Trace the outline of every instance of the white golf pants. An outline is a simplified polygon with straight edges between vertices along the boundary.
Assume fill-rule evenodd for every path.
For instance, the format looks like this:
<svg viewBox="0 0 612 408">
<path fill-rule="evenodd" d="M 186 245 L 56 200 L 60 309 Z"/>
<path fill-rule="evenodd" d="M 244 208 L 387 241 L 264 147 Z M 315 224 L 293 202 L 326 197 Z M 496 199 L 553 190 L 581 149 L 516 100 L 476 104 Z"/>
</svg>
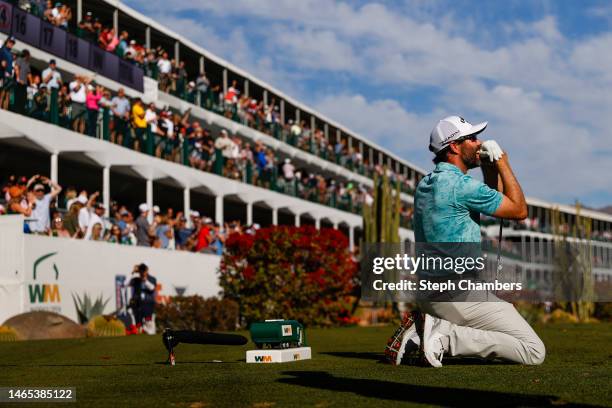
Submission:
<svg viewBox="0 0 612 408">
<path fill-rule="evenodd" d="M 541 340 L 532 328 L 517 311 L 512 304 L 502 301 L 493 302 L 418 302 L 422 311 L 443 320 L 439 322 L 438 331 L 449 336 L 449 349 L 444 352 L 454 356 L 478 356 L 484 358 L 497 358 L 528 365 L 537 365 L 543 363 L 545 356 L 545 346 Z"/>
</svg>

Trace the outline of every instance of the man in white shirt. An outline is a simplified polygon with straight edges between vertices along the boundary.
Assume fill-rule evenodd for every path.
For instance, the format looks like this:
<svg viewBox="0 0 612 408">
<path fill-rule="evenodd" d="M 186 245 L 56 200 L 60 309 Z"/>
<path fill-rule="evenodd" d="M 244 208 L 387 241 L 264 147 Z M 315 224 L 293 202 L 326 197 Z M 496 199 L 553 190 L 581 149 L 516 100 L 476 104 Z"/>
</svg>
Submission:
<svg viewBox="0 0 612 408">
<path fill-rule="evenodd" d="M 84 239 L 87 240 L 91 239 L 93 229 L 94 225 L 99 224 L 103 227 L 101 231 L 100 236 L 103 237 L 105 232 L 105 223 L 102 217 L 103 217 L 105 209 L 104 204 L 99 203 L 94 206 L 93 212 L 90 208 L 87 228 Z"/>
<path fill-rule="evenodd" d="M 46 85 L 49 90 L 55 89 L 59 90 L 62 84 L 62 77 L 60 72 L 56 68 L 56 62 L 53 58 L 49 61 L 49 65 L 42 73 L 42 83 Z"/>
<path fill-rule="evenodd" d="M 160 87 L 162 91 L 167 92 L 170 84 L 170 77 L 172 69 L 172 62 L 168 58 L 167 52 L 164 52 L 161 58 L 157 61 L 157 65 L 159 72 L 159 77 Z"/>
<path fill-rule="evenodd" d="M 227 130 L 222 130 L 220 136 L 216 139 L 214 144 L 215 148 L 221 150 L 224 158 L 228 159 L 232 158 L 232 154 L 234 143 L 229 137 Z"/>
<path fill-rule="evenodd" d="M 32 180 L 37 182 L 34 186 L 33 191 L 36 198 L 35 201 L 35 207 L 32 212 L 32 216 L 35 220 L 29 223 L 30 229 L 33 233 L 46 234 L 50 226 L 50 213 L 49 209 L 51 201 L 56 198 L 62 190 L 61 186 L 46 177 L 37 175 Z M 45 195 L 45 185 L 50 186 L 50 192 Z"/>
<path fill-rule="evenodd" d="M 85 118 L 86 108 L 85 104 L 86 100 L 87 85 L 89 81 L 84 77 L 77 75 L 74 80 L 69 85 L 70 93 L 70 97 L 72 104 L 72 112 L 71 116 L 73 125 L 73 130 L 83 134 L 85 130 Z"/>
</svg>

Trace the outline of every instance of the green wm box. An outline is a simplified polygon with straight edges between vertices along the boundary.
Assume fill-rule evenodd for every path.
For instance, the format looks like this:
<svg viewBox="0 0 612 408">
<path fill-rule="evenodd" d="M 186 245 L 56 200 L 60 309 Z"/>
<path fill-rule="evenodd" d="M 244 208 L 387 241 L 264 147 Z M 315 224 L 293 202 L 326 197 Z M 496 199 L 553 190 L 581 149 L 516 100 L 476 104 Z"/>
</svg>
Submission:
<svg viewBox="0 0 612 408">
<path fill-rule="evenodd" d="M 246 359 L 247 363 L 270 363 L 287 362 L 303 360 L 311 358 L 311 351 L 310 347 L 306 347 L 306 338 L 303 326 L 298 322 L 294 320 L 285 320 L 279 319 L 253 323 L 250 328 L 251 338 L 259 350 L 251 350 L 247 351 Z"/>
</svg>

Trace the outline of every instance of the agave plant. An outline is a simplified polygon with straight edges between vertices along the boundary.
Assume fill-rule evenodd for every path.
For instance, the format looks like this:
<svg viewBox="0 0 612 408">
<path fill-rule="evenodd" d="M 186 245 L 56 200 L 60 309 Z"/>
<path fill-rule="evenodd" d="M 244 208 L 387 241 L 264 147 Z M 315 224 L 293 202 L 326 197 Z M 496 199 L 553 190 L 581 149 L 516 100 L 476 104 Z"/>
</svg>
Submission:
<svg viewBox="0 0 612 408">
<path fill-rule="evenodd" d="M 103 314 L 104 309 L 110 298 L 109 298 L 104 301 L 101 294 L 96 300 L 92 302 L 92 298 L 85 292 L 82 298 L 77 294 L 72 293 L 72 296 L 78 316 L 80 324 L 85 324 L 94 316 Z"/>
</svg>

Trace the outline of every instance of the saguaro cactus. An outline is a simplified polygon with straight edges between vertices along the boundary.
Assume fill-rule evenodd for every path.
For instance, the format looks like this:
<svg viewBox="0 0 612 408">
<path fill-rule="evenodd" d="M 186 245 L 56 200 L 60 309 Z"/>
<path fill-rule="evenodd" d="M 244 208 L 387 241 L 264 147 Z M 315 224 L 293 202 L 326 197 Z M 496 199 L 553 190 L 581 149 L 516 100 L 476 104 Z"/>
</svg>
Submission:
<svg viewBox="0 0 612 408">
<path fill-rule="evenodd" d="M 558 295 L 570 295 L 571 301 L 566 304 L 562 303 L 564 307 L 569 306 L 571 313 L 583 322 L 588 321 L 594 310 L 594 292 L 592 272 L 592 256 L 591 235 L 592 227 L 591 220 L 581 216 L 581 205 L 577 201 L 575 221 L 571 229 L 558 208 L 553 208 L 551 212 L 552 218 L 555 254 L 554 261 L 555 289 Z"/>
<path fill-rule="evenodd" d="M 382 177 L 375 173 L 373 178 L 374 184 L 373 201 L 372 205 L 363 204 L 363 220 L 365 235 L 365 243 L 400 243 L 399 231 L 401 203 L 400 198 L 400 185 L 398 181 L 393 186 L 387 174 L 387 169 L 384 167 Z"/>
</svg>

